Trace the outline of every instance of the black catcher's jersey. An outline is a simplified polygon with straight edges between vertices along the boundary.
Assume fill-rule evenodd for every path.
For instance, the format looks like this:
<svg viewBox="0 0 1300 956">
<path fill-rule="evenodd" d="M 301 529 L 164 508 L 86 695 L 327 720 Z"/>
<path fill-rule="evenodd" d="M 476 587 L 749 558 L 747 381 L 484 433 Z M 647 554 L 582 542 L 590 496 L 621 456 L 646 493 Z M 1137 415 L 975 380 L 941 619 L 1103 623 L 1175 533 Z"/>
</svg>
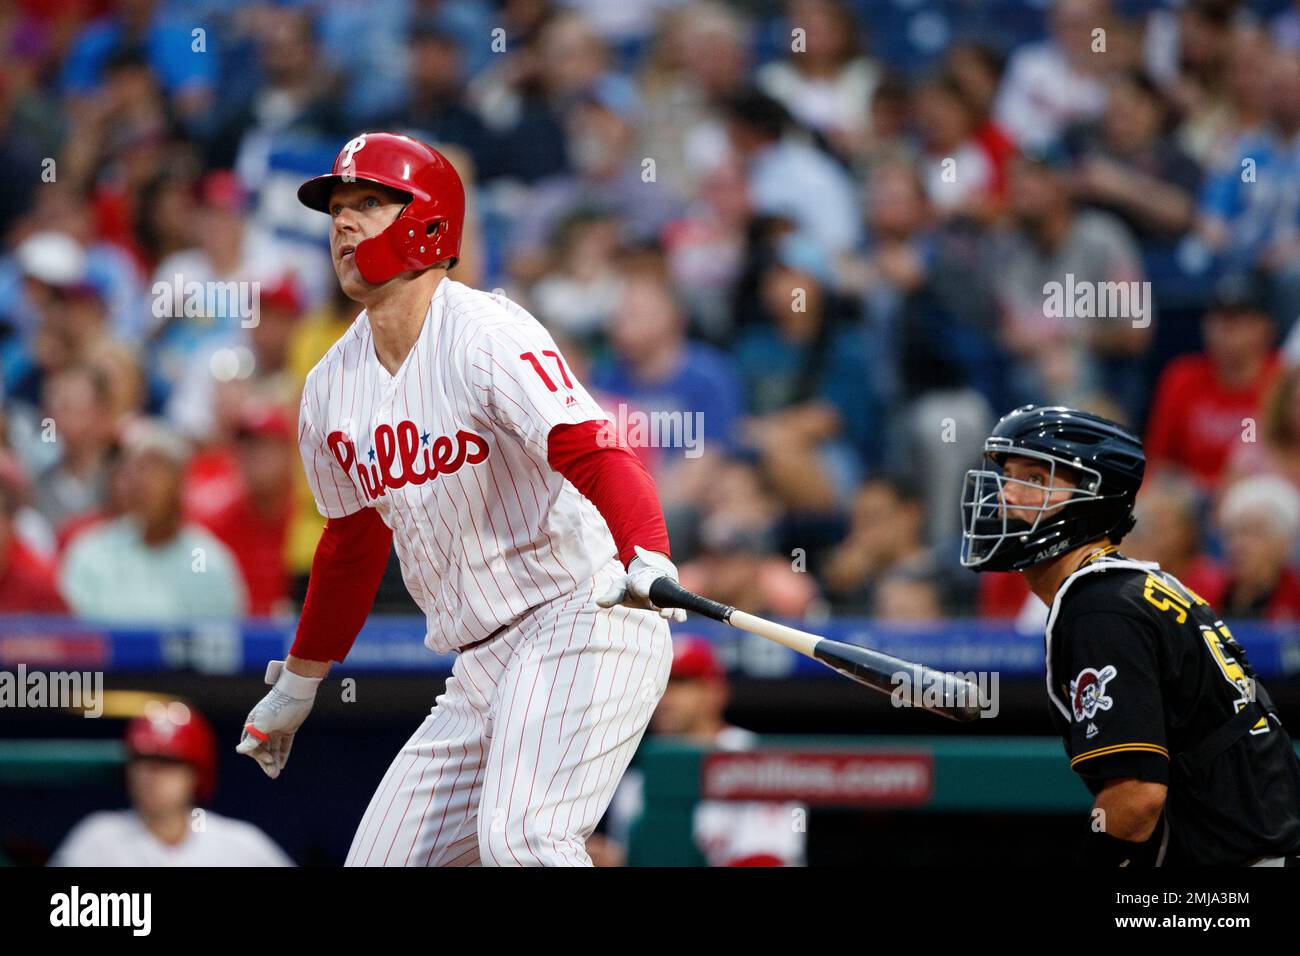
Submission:
<svg viewBox="0 0 1300 956">
<path fill-rule="evenodd" d="M 1168 785 L 1166 816 L 1168 843 L 1162 858 L 1166 864 L 1233 865 L 1300 852 L 1300 765 L 1289 738 L 1243 652 L 1210 605 L 1158 566 L 1114 556 L 1097 556 L 1068 578 L 1057 594 L 1047 626 L 1047 680 L 1053 720 L 1064 741 L 1071 765 L 1095 795 L 1112 778 L 1134 778 Z"/>
</svg>

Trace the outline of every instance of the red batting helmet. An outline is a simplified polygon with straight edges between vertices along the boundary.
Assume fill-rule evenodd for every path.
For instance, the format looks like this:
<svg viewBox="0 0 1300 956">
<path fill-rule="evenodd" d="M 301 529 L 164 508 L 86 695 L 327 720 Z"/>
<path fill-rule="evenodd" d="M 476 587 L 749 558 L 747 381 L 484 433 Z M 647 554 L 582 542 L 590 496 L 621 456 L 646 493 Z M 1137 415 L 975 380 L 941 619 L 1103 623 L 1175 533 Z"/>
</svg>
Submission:
<svg viewBox="0 0 1300 956">
<path fill-rule="evenodd" d="M 209 724 L 198 712 L 177 701 L 151 705 L 146 715 L 134 718 L 128 723 L 125 734 L 126 749 L 129 757 L 158 757 L 182 761 L 195 769 L 197 776 L 196 798 L 201 804 L 210 800 L 215 790 L 217 757 L 215 736 Z"/>
<path fill-rule="evenodd" d="M 398 218 L 379 235 L 362 241 L 355 251 L 355 260 L 362 277 L 372 284 L 382 283 L 406 271 L 425 269 L 444 259 L 457 260 L 463 227 L 465 201 L 463 184 L 453 167 L 438 151 L 408 136 L 387 133 L 365 133 L 351 139 L 337 154 L 330 174 L 307 180 L 298 190 L 298 199 L 309 208 L 328 213 L 329 193 L 338 182 L 375 182 L 406 194 L 408 201 Z"/>
</svg>

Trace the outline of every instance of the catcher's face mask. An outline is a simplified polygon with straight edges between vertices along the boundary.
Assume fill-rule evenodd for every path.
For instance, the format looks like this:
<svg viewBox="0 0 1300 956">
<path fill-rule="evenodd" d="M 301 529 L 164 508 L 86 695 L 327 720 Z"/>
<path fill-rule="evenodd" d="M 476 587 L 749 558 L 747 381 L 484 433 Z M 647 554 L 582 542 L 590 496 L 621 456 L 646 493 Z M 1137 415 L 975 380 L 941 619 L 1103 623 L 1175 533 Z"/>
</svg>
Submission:
<svg viewBox="0 0 1300 956">
<path fill-rule="evenodd" d="M 1011 446 L 1005 439 L 990 438 L 985 447 L 985 459 L 990 467 L 967 471 L 962 503 L 963 532 L 961 563 L 967 567 L 1000 570 L 1049 542 L 1050 532 L 1069 522 L 1074 505 L 1099 499 L 1100 473 L 1044 453 Z M 1048 550 L 1039 560 L 1052 556 Z"/>
</svg>

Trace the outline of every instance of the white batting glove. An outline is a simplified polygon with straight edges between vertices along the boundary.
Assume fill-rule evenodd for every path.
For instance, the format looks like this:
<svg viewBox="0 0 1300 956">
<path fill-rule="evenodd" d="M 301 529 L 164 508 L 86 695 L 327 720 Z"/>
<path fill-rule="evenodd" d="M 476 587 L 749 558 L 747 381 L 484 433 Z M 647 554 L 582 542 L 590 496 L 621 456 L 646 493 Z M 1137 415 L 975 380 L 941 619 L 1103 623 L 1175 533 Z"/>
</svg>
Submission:
<svg viewBox="0 0 1300 956">
<path fill-rule="evenodd" d="M 659 608 L 649 600 L 649 587 L 662 576 L 678 582 L 678 572 L 674 564 L 664 555 L 635 546 L 636 556 L 629 565 L 623 578 L 613 584 L 596 602 L 601 607 L 608 608 L 617 605 L 657 611 L 663 619 L 686 622 L 686 610 L 679 608 Z"/>
<path fill-rule="evenodd" d="M 253 709 L 247 717 L 240 743 L 235 747 L 238 753 L 248 755 L 257 761 L 269 778 L 276 779 L 286 765 L 295 733 L 305 720 L 312 709 L 319 684 L 323 678 L 310 678 L 295 674 L 284 667 L 285 661 L 274 660 L 268 663 L 265 680 L 273 688 Z"/>
</svg>

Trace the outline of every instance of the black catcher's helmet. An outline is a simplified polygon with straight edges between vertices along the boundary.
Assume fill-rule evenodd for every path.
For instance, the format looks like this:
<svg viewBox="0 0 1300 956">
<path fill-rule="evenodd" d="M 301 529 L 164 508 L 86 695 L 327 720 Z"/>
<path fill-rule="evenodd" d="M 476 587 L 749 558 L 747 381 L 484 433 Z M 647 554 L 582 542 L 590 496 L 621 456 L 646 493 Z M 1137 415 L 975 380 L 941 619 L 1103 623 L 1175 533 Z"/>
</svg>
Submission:
<svg viewBox="0 0 1300 956">
<path fill-rule="evenodd" d="M 963 524 L 961 564 L 978 571 L 1020 571 L 1079 546 L 1107 536 L 1115 544 L 1134 526 L 1132 512 L 1146 465 L 1140 440 L 1121 426 L 1099 416 L 1069 408 L 1026 405 L 1002 417 L 985 443 L 984 458 L 990 467 L 968 471 L 962 500 Z M 1008 455 L 1044 461 L 1051 473 L 1046 486 L 1005 477 L 1002 467 Z M 1012 483 L 1023 484 L 1042 495 L 1042 506 L 1016 505 L 1015 511 L 1036 511 L 1032 522 L 1010 517 L 1003 505 L 1003 488 Z M 1055 491 L 1069 491 L 1069 499 L 1049 506 L 1048 498 Z M 1077 483 L 1075 487 L 1057 486 L 1057 475 L 1063 472 Z"/>
</svg>

